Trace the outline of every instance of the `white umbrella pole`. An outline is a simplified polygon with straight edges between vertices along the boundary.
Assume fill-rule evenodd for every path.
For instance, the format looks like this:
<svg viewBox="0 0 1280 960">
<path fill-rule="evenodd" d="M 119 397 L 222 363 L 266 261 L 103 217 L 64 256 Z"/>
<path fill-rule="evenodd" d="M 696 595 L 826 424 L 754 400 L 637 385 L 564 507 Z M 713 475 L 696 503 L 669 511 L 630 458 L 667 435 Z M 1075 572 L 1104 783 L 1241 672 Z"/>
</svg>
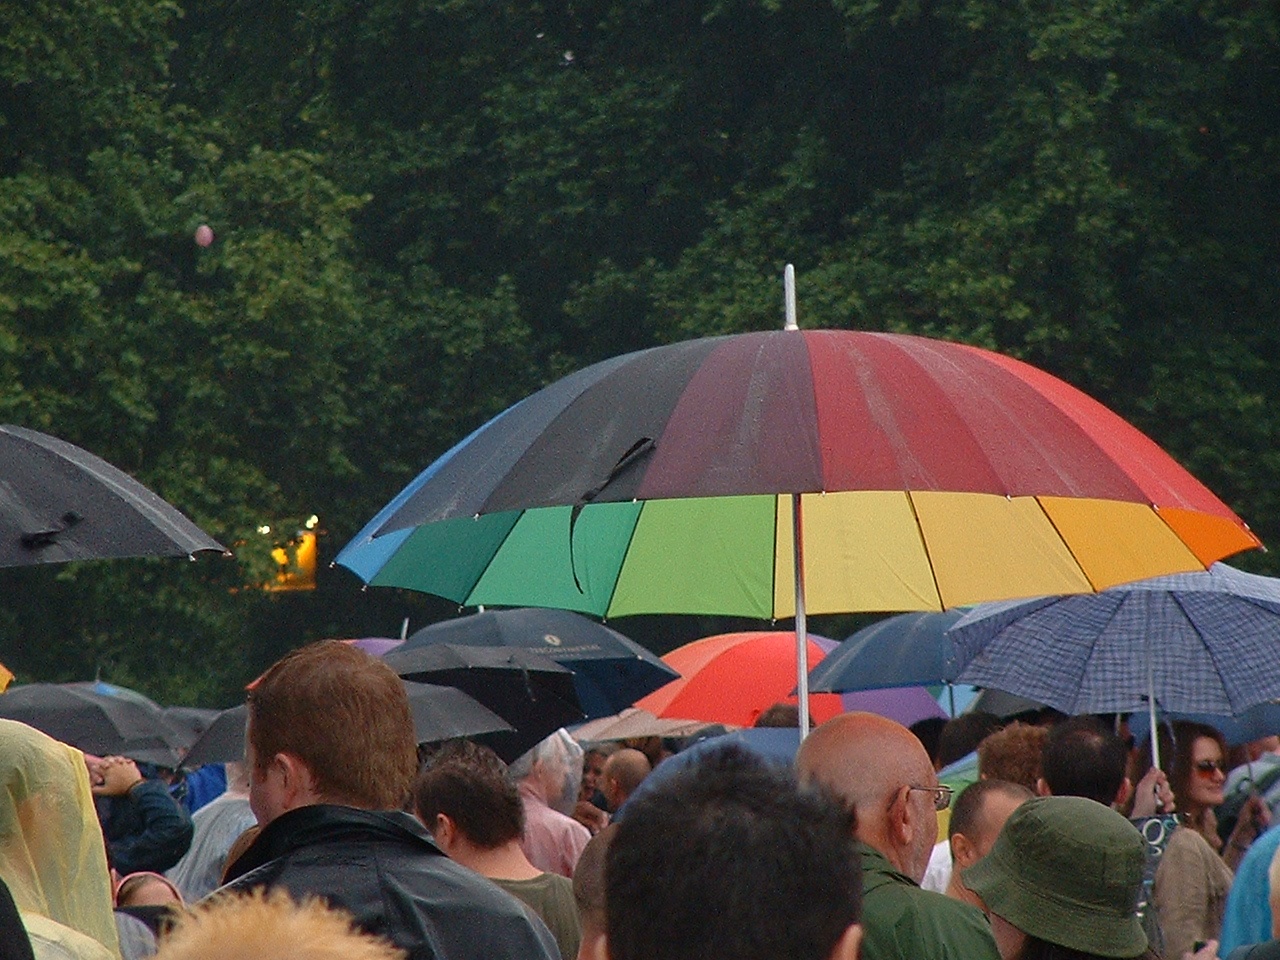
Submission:
<svg viewBox="0 0 1280 960">
<path fill-rule="evenodd" d="M 798 330 L 796 306 L 795 279 L 794 265 L 788 263 L 784 270 L 784 280 L 785 330 Z"/>
<path fill-rule="evenodd" d="M 809 731 L 809 702 L 807 636 L 803 566 L 803 554 L 801 494 L 792 494 L 794 578 L 795 600 L 795 627 L 797 650 L 797 686 L 799 738 L 802 742 Z"/>
<path fill-rule="evenodd" d="M 1154 673 L 1150 634 L 1148 630 L 1146 637 L 1147 687 L 1150 738 L 1152 761 L 1153 768 L 1160 769 L 1160 762 L 1158 740 L 1158 730 L 1156 724 L 1156 709 L 1154 693 Z"/>
<path fill-rule="evenodd" d="M 797 681 L 797 688 L 799 737 L 801 741 L 806 737 L 809 727 L 809 695 L 808 678 L 807 627 L 805 607 L 801 497 L 800 493 L 792 493 L 793 544 Z M 786 264 L 784 271 L 785 330 L 798 330 L 796 303 L 794 265 Z"/>
</svg>

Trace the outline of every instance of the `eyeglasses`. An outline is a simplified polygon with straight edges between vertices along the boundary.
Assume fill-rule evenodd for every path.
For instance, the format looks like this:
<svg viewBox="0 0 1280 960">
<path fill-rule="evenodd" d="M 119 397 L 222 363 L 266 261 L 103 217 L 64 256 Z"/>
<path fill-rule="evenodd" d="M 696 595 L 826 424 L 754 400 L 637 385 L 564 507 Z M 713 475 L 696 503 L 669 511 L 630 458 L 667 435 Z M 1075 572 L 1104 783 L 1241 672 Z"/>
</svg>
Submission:
<svg viewBox="0 0 1280 960">
<path fill-rule="evenodd" d="M 1197 762 L 1194 766 L 1195 771 L 1203 777 L 1208 778 L 1212 777 L 1215 772 L 1226 774 L 1226 766 L 1224 762 L 1220 760 L 1211 760 L 1208 759 Z"/>
<path fill-rule="evenodd" d="M 947 809 L 950 805 L 953 793 L 953 789 L 950 786 L 942 785 L 931 787 L 911 785 L 907 789 L 914 791 L 922 791 L 932 793 L 935 810 L 940 811 Z"/>
</svg>

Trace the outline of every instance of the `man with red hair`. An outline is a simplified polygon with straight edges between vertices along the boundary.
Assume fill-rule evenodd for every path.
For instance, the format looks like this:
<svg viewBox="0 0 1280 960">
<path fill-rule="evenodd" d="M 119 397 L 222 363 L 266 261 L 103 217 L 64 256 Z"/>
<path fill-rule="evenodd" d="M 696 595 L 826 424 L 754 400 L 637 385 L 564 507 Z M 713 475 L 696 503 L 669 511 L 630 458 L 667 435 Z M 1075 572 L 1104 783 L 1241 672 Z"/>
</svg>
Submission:
<svg viewBox="0 0 1280 960">
<path fill-rule="evenodd" d="M 559 954 L 549 932 L 510 895 L 445 856 L 418 822 L 403 810 L 416 770 L 416 740 L 404 683 L 383 662 L 352 646 L 328 640 L 290 652 L 265 672 L 250 688 L 246 756 L 250 771 L 249 800 L 263 830 L 229 869 L 226 889 L 283 888 L 296 898 L 316 895 L 351 914 L 358 926 L 405 949 L 410 960 L 489 960 L 495 958 L 550 960 Z"/>
</svg>

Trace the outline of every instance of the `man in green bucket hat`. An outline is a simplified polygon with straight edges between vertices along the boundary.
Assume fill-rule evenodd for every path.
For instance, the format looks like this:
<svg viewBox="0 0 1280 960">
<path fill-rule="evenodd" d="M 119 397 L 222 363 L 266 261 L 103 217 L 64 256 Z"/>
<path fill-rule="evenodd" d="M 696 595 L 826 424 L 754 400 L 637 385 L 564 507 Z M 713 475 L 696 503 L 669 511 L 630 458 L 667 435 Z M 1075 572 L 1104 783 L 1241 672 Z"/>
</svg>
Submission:
<svg viewBox="0 0 1280 960">
<path fill-rule="evenodd" d="M 1080 960 L 1104 958 L 1111 960 L 1152 957 L 1137 911 L 1146 845 L 1136 828 L 1118 812 L 1087 798 L 1049 796 L 1027 801 L 1010 816 L 989 854 L 963 872 L 964 884 L 983 901 L 1003 960 L 1026 960 L 1060 954 L 1064 947 Z"/>
</svg>

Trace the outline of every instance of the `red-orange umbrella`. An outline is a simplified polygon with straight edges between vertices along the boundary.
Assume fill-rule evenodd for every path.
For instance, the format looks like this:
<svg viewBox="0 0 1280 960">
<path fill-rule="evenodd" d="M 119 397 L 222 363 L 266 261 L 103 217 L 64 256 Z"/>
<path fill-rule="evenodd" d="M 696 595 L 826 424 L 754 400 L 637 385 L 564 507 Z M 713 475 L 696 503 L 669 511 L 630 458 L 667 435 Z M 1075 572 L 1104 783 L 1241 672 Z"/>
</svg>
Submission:
<svg viewBox="0 0 1280 960">
<path fill-rule="evenodd" d="M 690 719 L 736 726 L 751 726 L 763 710 L 781 701 L 794 703 L 796 644 L 794 631 L 728 633 L 699 639 L 669 652 L 661 659 L 682 676 L 636 702 L 636 707 L 661 717 Z M 847 710 L 838 694 L 812 694 L 809 699 L 811 715 L 818 723 Z M 809 663 L 818 664 L 835 642 L 808 636 Z"/>
</svg>

